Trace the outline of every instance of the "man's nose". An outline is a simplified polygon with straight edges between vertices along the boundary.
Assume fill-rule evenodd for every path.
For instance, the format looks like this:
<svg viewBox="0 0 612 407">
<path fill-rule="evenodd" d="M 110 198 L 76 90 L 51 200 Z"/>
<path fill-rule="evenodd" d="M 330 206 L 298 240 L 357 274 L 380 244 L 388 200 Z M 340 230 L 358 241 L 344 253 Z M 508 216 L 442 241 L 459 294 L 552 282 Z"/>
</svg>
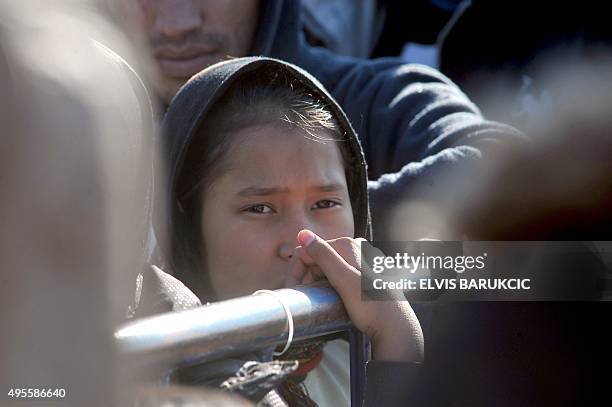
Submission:
<svg viewBox="0 0 612 407">
<path fill-rule="evenodd" d="M 203 22 L 200 10 L 195 0 L 166 0 L 160 2 L 154 21 L 154 30 L 156 34 L 172 38 L 179 38 L 187 34 L 200 28 Z"/>
</svg>

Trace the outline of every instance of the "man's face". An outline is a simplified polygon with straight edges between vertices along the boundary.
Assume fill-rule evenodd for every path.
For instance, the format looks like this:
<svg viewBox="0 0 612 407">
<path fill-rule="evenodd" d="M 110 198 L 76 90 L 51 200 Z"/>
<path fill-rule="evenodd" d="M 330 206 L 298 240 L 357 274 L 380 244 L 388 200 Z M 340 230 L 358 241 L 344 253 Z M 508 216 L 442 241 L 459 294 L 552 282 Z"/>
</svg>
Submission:
<svg viewBox="0 0 612 407">
<path fill-rule="evenodd" d="M 155 70 L 160 76 L 153 80 L 153 84 L 164 99 L 168 102 L 184 82 L 192 76 L 208 66 L 231 57 L 247 56 L 251 50 L 259 18 L 259 0 L 125 0 L 132 5 L 123 14 L 128 16 L 126 22 L 126 29 L 150 46 L 150 52 L 156 64 Z"/>
</svg>

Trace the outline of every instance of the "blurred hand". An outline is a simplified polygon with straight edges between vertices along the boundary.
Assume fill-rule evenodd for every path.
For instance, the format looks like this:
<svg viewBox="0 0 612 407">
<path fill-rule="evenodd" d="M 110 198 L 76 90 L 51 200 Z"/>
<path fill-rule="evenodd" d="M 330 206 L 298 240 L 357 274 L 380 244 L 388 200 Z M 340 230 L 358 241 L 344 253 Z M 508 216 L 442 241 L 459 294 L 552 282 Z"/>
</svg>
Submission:
<svg viewBox="0 0 612 407">
<path fill-rule="evenodd" d="M 294 250 L 290 263 L 286 286 L 294 286 L 300 284 L 308 284 L 325 277 L 336 290 L 342 299 L 348 314 L 355 326 L 369 337 L 372 343 L 373 359 L 388 361 L 406 361 L 419 362 L 423 360 L 424 349 L 423 336 L 420 324 L 409 303 L 403 298 L 394 298 L 390 291 L 388 301 L 361 301 L 361 273 L 371 271 L 361 269 L 370 267 L 361 261 L 361 244 L 370 244 L 364 239 L 356 239 L 345 237 L 326 241 L 309 230 L 303 230 L 298 233 L 298 240 L 301 245 Z"/>
</svg>

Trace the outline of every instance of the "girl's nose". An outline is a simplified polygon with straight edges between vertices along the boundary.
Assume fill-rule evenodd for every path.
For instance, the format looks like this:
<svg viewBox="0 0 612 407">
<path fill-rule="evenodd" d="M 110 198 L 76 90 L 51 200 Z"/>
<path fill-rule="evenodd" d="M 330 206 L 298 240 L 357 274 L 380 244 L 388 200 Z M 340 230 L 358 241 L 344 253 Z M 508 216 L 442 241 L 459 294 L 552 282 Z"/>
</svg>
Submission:
<svg viewBox="0 0 612 407">
<path fill-rule="evenodd" d="M 291 242 L 287 241 L 281 244 L 279 248 L 279 255 L 282 259 L 286 260 L 290 260 L 291 259 L 294 248 L 300 244 L 298 243 L 297 242 L 297 238 L 295 238 L 293 242 Z M 296 235 L 297 237 L 297 233 L 296 231 Z"/>
<path fill-rule="evenodd" d="M 293 217 L 291 220 L 287 219 L 286 227 L 284 227 L 283 236 L 279 244 L 278 251 L 278 255 L 285 260 L 291 260 L 294 248 L 299 245 L 297 238 L 297 233 L 303 229 L 316 229 L 314 224 L 308 220 L 308 216 L 305 214 Z"/>
</svg>

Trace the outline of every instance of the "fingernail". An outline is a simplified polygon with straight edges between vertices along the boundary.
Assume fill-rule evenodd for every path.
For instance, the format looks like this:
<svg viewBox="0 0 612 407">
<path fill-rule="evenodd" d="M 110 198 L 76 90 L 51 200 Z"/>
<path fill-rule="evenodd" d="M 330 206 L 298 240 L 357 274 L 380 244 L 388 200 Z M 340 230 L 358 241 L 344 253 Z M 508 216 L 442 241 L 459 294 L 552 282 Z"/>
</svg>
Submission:
<svg viewBox="0 0 612 407">
<path fill-rule="evenodd" d="M 298 240 L 303 247 L 307 247 L 308 246 L 316 239 L 316 236 L 312 231 L 305 229 L 298 233 Z"/>
</svg>

